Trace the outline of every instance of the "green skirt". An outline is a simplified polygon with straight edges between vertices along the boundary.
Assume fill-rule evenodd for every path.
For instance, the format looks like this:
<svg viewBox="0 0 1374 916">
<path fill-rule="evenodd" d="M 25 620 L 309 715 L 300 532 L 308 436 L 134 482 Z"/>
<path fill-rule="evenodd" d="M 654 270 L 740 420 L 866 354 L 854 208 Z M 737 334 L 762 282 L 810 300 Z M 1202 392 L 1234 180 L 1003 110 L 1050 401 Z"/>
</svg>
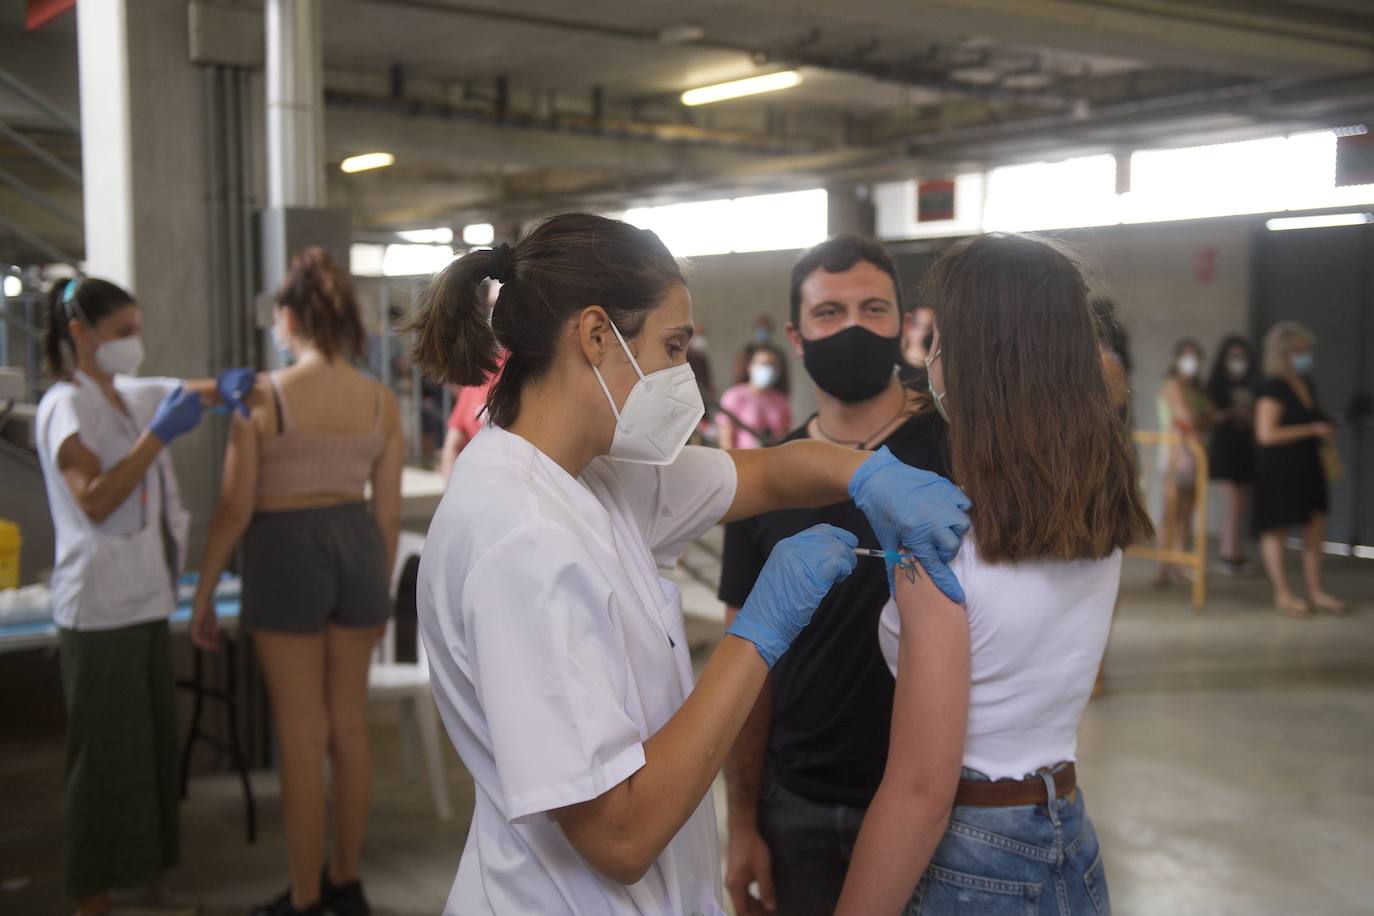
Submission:
<svg viewBox="0 0 1374 916">
<path fill-rule="evenodd" d="M 161 620 L 109 630 L 91 631 L 60 630 L 60 666 L 66 706 L 66 770 L 64 824 L 65 885 L 71 897 L 85 897 L 113 888 L 133 888 L 151 883 L 179 861 L 179 799 L 177 718 L 168 624 Z"/>
</svg>

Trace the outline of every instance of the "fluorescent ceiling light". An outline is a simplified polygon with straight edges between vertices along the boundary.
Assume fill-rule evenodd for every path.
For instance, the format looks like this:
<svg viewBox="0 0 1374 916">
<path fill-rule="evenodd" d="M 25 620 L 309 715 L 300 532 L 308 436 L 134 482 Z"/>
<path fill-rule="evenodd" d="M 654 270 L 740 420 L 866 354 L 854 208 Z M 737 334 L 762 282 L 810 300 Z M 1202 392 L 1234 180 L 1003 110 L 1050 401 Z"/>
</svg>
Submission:
<svg viewBox="0 0 1374 916">
<path fill-rule="evenodd" d="M 1266 220 L 1267 229 L 1274 231 L 1305 229 L 1360 225 L 1374 222 L 1374 216 L 1367 212 L 1354 212 L 1278 218 Z"/>
<path fill-rule="evenodd" d="M 395 160 L 394 155 L 386 152 L 374 152 L 348 157 L 343 160 L 340 167 L 344 173 L 353 173 L 373 169 L 387 167 L 393 164 Z"/>
<path fill-rule="evenodd" d="M 797 86 L 802 80 L 800 73 L 795 70 L 786 70 L 778 72 L 691 89 L 682 94 L 681 100 L 684 105 L 693 106 L 712 103 L 734 98 L 781 90 Z"/>
<path fill-rule="evenodd" d="M 462 239 L 465 244 L 473 246 L 489 246 L 495 241 L 494 225 L 489 223 L 466 224 L 462 231 Z"/>
</svg>

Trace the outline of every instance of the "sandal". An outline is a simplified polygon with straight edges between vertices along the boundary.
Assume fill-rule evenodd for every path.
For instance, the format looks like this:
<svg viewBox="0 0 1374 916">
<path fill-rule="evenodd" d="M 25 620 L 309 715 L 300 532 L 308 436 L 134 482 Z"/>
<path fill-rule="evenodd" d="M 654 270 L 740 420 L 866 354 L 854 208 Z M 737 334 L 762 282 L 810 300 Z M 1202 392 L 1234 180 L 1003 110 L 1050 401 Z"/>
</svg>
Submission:
<svg viewBox="0 0 1374 916">
<path fill-rule="evenodd" d="M 1276 598 L 1276 608 L 1286 616 L 1293 618 L 1308 618 L 1314 615 L 1309 603 L 1295 596 L 1290 596 Z"/>
<path fill-rule="evenodd" d="M 1337 616 L 1343 616 L 1349 613 L 1351 609 L 1348 604 L 1324 592 L 1320 592 L 1311 598 L 1311 603 L 1314 607 L 1325 611 Z"/>
</svg>

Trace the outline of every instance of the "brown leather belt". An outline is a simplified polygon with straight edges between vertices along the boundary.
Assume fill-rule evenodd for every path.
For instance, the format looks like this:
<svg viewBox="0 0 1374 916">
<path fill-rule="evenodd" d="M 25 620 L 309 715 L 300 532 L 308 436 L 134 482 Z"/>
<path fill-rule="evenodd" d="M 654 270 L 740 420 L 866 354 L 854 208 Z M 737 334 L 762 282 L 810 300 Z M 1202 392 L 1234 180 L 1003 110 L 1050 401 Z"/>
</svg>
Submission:
<svg viewBox="0 0 1374 916">
<path fill-rule="evenodd" d="M 976 781 L 960 780 L 954 801 L 954 806 L 993 807 L 1010 807 L 1046 803 L 1049 799 L 1046 782 L 1039 774 L 1023 780 Z M 1073 763 L 1068 763 L 1053 774 L 1055 798 L 1071 797 L 1076 789 L 1076 771 Z"/>
</svg>

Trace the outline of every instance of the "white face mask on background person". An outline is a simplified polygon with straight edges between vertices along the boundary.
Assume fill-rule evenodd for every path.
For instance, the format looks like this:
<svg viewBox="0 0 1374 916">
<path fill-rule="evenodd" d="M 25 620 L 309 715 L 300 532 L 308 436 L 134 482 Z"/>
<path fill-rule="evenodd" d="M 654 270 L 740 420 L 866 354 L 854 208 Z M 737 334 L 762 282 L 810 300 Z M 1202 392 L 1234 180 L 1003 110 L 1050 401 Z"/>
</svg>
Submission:
<svg viewBox="0 0 1374 916">
<path fill-rule="evenodd" d="M 1311 350 L 1291 354 L 1290 363 L 1295 372 L 1302 374 L 1306 374 L 1311 372 L 1314 366 L 1314 356 Z"/>
<path fill-rule="evenodd" d="M 1235 379 L 1242 379 L 1247 375 L 1249 368 L 1249 361 L 1242 357 L 1237 357 L 1233 358 L 1228 358 L 1226 362 L 1227 372 Z"/>
<path fill-rule="evenodd" d="M 639 377 L 630 392 L 622 409 L 618 409 L 598 367 L 592 367 L 616 418 L 615 434 L 608 455 L 613 459 L 627 462 L 654 465 L 669 465 L 676 459 L 704 415 L 705 410 L 692 367 L 686 363 L 657 371 L 645 376 L 617 328 L 612 321 L 612 330 Z"/>
<path fill-rule="evenodd" d="M 756 364 L 749 367 L 749 380 L 751 385 L 760 389 L 771 388 L 777 377 L 777 369 L 771 364 Z"/>
<path fill-rule="evenodd" d="M 1187 378 L 1195 378 L 1199 370 L 1199 359 L 1195 354 L 1187 353 L 1178 358 L 1176 364 L 1176 368 L 1179 374 Z"/>
<path fill-rule="evenodd" d="M 134 375 L 138 370 L 145 356 L 141 336 L 135 335 L 102 342 L 95 350 L 94 357 L 97 366 L 104 372 L 110 375 Z"/>
</svg>

